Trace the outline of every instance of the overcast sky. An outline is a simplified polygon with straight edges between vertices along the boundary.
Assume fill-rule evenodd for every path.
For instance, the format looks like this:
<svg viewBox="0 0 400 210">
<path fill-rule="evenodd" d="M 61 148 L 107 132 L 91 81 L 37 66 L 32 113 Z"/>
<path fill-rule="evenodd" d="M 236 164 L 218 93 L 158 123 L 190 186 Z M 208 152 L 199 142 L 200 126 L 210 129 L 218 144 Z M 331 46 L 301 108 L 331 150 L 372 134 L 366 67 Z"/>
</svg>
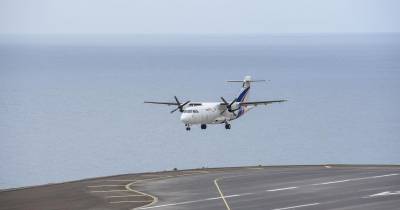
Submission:
<svg viewBox="0 0 400 210">
<path fill-rule="evenodd" d="M 222 0 L 94 0 L 0 0 L 0 33 L 24 33 L 89 34 L 144 34 L 179 34 L 183 33 L 192 34 L 217 34 L 288 33 L 325 33 L 330 32 L 341 33 L 364 32 L 400 32 L 398 21 L 400 17 L 400 1 L 394 0 L 279 0 L 272 1 L 268 0 L 232 1 Z"/>
</svg>

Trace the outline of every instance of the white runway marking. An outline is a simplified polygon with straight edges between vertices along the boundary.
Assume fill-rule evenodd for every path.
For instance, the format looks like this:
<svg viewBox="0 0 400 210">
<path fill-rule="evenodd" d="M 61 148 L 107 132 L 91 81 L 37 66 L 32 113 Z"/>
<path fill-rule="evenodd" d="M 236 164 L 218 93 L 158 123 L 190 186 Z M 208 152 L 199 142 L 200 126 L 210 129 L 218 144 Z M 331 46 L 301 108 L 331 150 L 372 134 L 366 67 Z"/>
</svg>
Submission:
<svg viewBox="0 0 400 210">
<path fill-rule="evenodd" d="M 400 191 L 392 191 L 394 192 L 388 191 L 384 191 L 386 192 L 383 192 L 371 195 L 364 197 L 363 198 L 379 197 L 382 196 L 399 195 L 400 193 Z"/>
<path fill-rule="evenodd" d="M 337 180 L 339 181 L 334 181 L 321 183 L 313 184 L 314 185 L 325 185 L 339 183 L 351 181 L 352 180 Z"/>
<path fill-rule="evenodd" d="M 196 200 L 173 203 L 154 206 L 147 205 L 143 207 L 135 208 L 138 209 L 149 209 L 165 207 L 172 206 L 182 205 L 195 203 L 208 201 L 228 198 L 244 196 L 248 195 L 257 194 L 256 192 L 251 193 L 247 193 L 230 195 L 224 196 L 221 191 L 220 194 L 223 196 Z M 385 177 L 396 176 L 400 174 L 385 174 L 387 175 L 382 175 L 367 177 L 349 179 L 343 180 L 339 180 L 321 183 L 313 184 L 311 185 L 322 185 L 338 183 L 368 179 L 372 179 Z M 303 207 L 319 205 L 321 203 L 312 203 L 308 204 L 306 204 L 295 206 L 291 206 L 282 208 L 272 209 L 275 210 L 282 210 L 299 208 Z M 264 190 L 268 192 L 273 192 L 287 190 L 296 189 L 300 187 L 298 187 L 292 186 L 294 187 L 278 188 L 276 189 Z M 217 185 L 216 184 L 218 190 L 219 187 L 217 183 Z M 229 205 L 226 209 L 230 209 Z M 154 201 L 153 204 L 155 203 Z"/>
<path fill-rule="evenodd" d="M 140 194 L 138 195 L 118 195 L 110 196 L 106 196 L 106 198 L 116 198 L 131 197 L 142 197 L 146 195 L 142 195 Z"/>
<path fill-rule="evenodd" d="M 157 201 L 158 203 L 158 198 L 152 195 L 142 192 L 135 190 L 132 188 L 133 186 L 136 182 L 132 182 L 128 184 L 124 187 L 129 191 L 133 192 L 146 196 L 151 197 L 153 200 L 147 204 L 141 207 L 145 207 L 150 206 L 156 203 Z M 136 207 L 135 209 L 137 209 Z"/>
<path fill-rule="evenodd" d="M 218 191 L 221 196 L 222 199 L 227 209 L 227 210 L 231 210 L 221 190 L 217 182 L 218 182 L 218 178 L 214 180 L 214 183 L 217 188 Z"/>
<path fill-rule="evenodd" d="M 121 203 L 148 203 L 153 201 L 146 200 L 148 201 L 142 200 L 144 201 L 118 201 L 108 202 L 112 204 Z"/>
<path fill-rule="evenodd" d="M 369 179 L 373 179 L 385 177 L 394 176 L 400 175 L 398 174 L 387 174 L 385 175 L 375 176 L 367 177 L 357 178 L 341 180 L 332 181 L 328 182 L 312 184 L 313 185 L 325 185 L 339 183 L 347 182 L 351 181 L 355 181 Z"/>
<path fill-rule="evenodd" d="M 272 192 L 279 191 L 288 190 L 295 189 L 299 187 L 288 187 L 286 188 L 281 188 L 268 190 L 265 191 Z"/>
<path fill-rule="evenodd" d="M 202 202 L 213 200 L 223 199 L 221 198 L 223 197 L 211 197 L 213 198 L 209 198 L 196 200 L 181 202 L 176 203 L 166 204 L 155 206 L 148 207 L 136 208 L 139 209 L 148 209 L 164 207 L 170 206 L 174 206 L 188 204 Z M 253 193 L 242 193 L 244 194 L 239 194 L 224 196 L 224 198 L 228 198 L 237 197 L 248 195 L 255 194 Z"/>
<path fill-rule="evenodd" d="M 304 207 L 319 205 L 321 203 L 310 203 L 312 204 L 307 204 L 295 206 L 286 207 L 282 208 L 272 209 L 275 210 L 283 210 L 292 209 Z"/>
<path fill-rule="evenodd" d="M 197 200 L 182 202 L 167 204 L 155 206 L 148 207 L 136 208 L 139 209 L 148 209 L 164 207 L 171 206 L 181 205 L 185 204 L 189 204 L 194 203 L 207 201 L 221 199 L 221 197 L 217 197 L 213 198 L 209 198 L 201 200 Z"/>
</svg>

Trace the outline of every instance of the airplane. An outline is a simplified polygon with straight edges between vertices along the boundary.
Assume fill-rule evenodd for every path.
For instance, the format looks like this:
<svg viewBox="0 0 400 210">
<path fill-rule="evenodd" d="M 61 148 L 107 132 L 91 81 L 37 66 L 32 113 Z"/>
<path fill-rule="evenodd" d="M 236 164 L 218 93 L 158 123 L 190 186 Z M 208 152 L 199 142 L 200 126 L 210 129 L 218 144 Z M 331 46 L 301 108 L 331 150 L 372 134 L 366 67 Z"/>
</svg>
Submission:
<svg viewBox="0 0 400 210">
<path fill-rule="evenodd" d="M 178 107 L 170 112 L 171 114 L 178 110 L 182 113 L 180 119 L 180 121 L 184 123 L 187 131 L 191 131 L 191 126 L 200 124 L 201 129 L 206 129 L 208 124 L 225 124 L 225 129 L 231 129 L 230 121 L 235 120 L 242 116 L 247 112 L 259 105 L 266 105 L 274 103 L 280 103 L 288 100 L 251 101 L 248 101 L 250 89 L 250 84 L 254 82 L 265 82 L 265 80 L 252 80 L 251 76 L 245 76 L 243 80 L 229 80 L 226 82 L 235 83 L 242 83 L 242 87 L 237 97 L 229 103 L 222 96 L 221 98 L 222 102 L 194 102 L 188 101 L 181 103 L 176 96 L 174 96 L 175 102 L 167 102 L 145 101 L 144 103 L 165 105 Z"/>
</svg>

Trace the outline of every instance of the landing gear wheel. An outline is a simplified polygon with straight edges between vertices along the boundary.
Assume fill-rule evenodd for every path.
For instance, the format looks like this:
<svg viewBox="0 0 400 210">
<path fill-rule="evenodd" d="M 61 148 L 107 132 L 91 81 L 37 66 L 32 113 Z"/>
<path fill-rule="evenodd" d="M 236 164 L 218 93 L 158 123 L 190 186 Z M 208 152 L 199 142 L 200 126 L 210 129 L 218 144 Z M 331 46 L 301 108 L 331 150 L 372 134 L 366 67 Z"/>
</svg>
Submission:
<svg viewBox="0 0 400 210">
<path fill-rule="evenodd" d="M 186 127 L 186 131 L 190 131 L 192 129 L 189 127 L 190 126 Z"/>
<path fill-rule="evenodd" d="M 206 129 L 207 127 L 207 125 L 205 124 L 201 124 L 201 129 Z"/>
<path fill-rule="evenodd" d="M 225 124 L 225 129 L 231 129 L 231 125 L 229 124 Z"/>
</svg>

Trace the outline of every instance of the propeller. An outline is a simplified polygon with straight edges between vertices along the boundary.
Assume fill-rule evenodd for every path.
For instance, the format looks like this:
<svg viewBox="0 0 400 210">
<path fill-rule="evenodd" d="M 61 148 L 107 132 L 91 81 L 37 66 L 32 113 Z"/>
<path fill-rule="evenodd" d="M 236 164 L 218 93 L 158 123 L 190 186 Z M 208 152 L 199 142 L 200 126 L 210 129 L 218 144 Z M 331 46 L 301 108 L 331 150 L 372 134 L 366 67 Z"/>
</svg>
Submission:
<svg viewBox="0 0 400 210">
<path fill-rule="evenodd" d="M 233 110 L 232 109 L 232 105 L 236 102 L 237 98 L 236 98 L 230 103 L 228 103 L 222 96 L 221 99 L 223 102 L 225 106 L 226 104 L 227 109 L 222 112 L 222 113 L 226 111 L 227 110 L 233 114 L 235 117 L 236 115 L 235 111 L 239 109 Z"/>
<path fill-rule="evenodd" d="M 176 96 L 174 96 L 176 103 L 177 101 L 178 107 L 170 112 L 171 114 L 178 110 L 181 112 L 185 111 L 183 109 L 183 107 L 189 103 L 190 103 L 190 100 L 185 102 L 186 103 L 181 104 Z"/>
</svg>

